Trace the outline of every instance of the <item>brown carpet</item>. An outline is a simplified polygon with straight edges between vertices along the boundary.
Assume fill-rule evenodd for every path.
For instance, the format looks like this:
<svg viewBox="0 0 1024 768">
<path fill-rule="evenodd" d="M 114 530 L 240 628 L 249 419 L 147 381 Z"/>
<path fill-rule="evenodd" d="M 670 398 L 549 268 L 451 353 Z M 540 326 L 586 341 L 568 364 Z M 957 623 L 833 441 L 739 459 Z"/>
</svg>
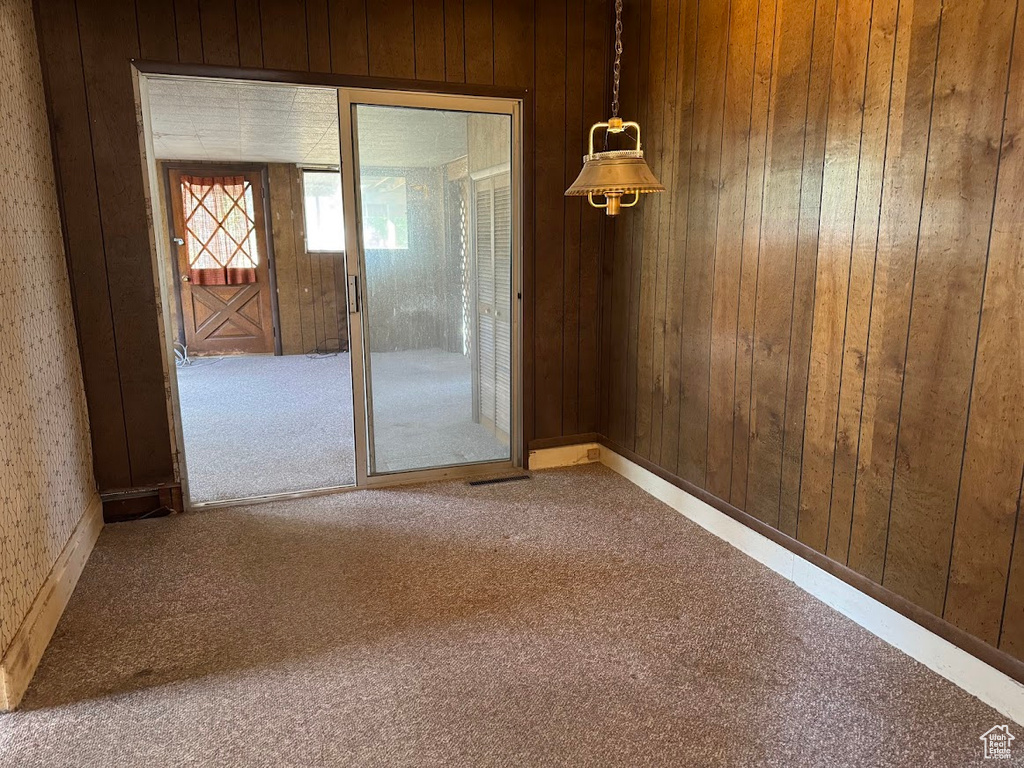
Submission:
<svg viewBox="0 0 1024 768">
<path fill-rule="evenodd" d="M 529 481 L 474 488 L 453 482 L 196 513 L 173 518 L 109 526 L 104 532 L 27 697 L 23 711 L 0 717 L 0 766 L 548 766 L 981 766 L 981 733 L 1007 719 L 598 465 L 538 473 Z"/>
</svg>

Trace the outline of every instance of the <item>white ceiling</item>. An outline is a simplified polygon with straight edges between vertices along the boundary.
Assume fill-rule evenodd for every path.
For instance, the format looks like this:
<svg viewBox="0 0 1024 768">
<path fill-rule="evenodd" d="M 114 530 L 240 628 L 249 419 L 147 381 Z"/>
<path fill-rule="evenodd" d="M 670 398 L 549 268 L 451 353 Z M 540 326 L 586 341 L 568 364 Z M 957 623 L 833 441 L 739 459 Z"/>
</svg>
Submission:
<svg viewBox="0 0 1024 768">
<path fill-rule="evenodd" d="M 182 78 L 153 78 L 149 80 L 149 118 L 157 159 L 235 162 L 282 162 L 311 165 L 338 165 L 340 161 L 337 95 L 333 88 Z M 466 115 L 430 110 L 365 107 L 358 107 L 360 161 L 365 165 L 381 167 L 428 167 L 440 165 L 467 154 Z"/>
</svg>

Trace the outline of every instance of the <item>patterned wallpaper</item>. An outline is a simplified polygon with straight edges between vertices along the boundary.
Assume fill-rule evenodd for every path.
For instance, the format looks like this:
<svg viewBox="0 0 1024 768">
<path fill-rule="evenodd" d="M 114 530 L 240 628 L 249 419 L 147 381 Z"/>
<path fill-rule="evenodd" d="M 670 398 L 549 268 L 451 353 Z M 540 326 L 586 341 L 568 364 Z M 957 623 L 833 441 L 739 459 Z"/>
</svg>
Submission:
<svg viewBox="0 0 1024 768">
<path fill-rule="evenodd" d="M 57 203 L 41 74 L 30 0 L 0 0 L 0 657 L 4 652 L 81 516 L 96 498 L 86 408 Z"/>
</svg>

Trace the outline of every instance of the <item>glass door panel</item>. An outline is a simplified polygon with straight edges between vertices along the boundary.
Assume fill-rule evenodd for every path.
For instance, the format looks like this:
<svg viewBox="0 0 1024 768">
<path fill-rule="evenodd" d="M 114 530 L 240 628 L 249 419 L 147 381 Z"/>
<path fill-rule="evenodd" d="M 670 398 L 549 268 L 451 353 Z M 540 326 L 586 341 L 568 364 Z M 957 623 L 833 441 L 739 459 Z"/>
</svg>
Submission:
<svg viewBox="0 0 1024 768">
<path fill-rule="evenodd" d="M 369 468 L 370 475 L 512 460 L 513 455 L 514 369 L 514 249 L 513 142 L 511 114 L 356 103 L 351 108 L 357 212 L 359 216 L 362 276 L 362 333 Z"/>
</svg>

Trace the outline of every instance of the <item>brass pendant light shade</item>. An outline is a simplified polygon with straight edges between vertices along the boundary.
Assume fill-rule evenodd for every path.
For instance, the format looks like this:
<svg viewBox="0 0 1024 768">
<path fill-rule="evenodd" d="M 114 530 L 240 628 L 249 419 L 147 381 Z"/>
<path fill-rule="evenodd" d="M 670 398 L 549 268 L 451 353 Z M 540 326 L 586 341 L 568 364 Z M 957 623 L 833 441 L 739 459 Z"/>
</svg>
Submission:
<svg viewBox="0 0 1024 768">
<path fill-rule="evenodd" d="M 641 194 L 666 191 L 664 186 L 657 179 L 645 161 L 641 145 L 639 124 L 631 121 L 625 122 L 618 115 L 622 44 L 622 0 L 615 0 L 615 57 L 613 65 L 613 87 L 612 116 L 607 122 L 597 123 L 592 126 L 589 133 L 589 152 L 583 159 L 584 165 L 576 180 L 565 192 L 565 196 L 586 196 L 591 206 L 605 210 L 607 216 L 615 216 L 624 208 L 635 206 Z M 635 147 L 631 149 L 608 150 L 608 140 L 611 134 L 622 134 L 635 140 Z M 605 151 L 594 152 L 594 134 L 602 128 L 605 132 Z M 596 201 L 595 196 L 604 198 L 603 202 Z"/>
<path fill-rule="evenodd" d="M 593 207 L 605 209 L 608 216 L 618 215 L 620 209 L 635 206 L 641 194 L 665 191 L 665 187 L 660 183 L 644 160 L 640 142 L 640 126 L 634 122 L 624 122 L 618 118 L 611 118 L 608 122 L 595 124 L 590 130 L 589 153 L 583 158 L 584 165 L 576 180 L 565 192 L 565 196 L 586 196 Z M 610 133 L 626 133 L 631 127 L 636 133 L 636 149 L 594 152 L 594 136 L 596 131 L 603 128 Z M 595 201 L 595 196 L 605 197 L 604 203 Z"/>
</svg>

